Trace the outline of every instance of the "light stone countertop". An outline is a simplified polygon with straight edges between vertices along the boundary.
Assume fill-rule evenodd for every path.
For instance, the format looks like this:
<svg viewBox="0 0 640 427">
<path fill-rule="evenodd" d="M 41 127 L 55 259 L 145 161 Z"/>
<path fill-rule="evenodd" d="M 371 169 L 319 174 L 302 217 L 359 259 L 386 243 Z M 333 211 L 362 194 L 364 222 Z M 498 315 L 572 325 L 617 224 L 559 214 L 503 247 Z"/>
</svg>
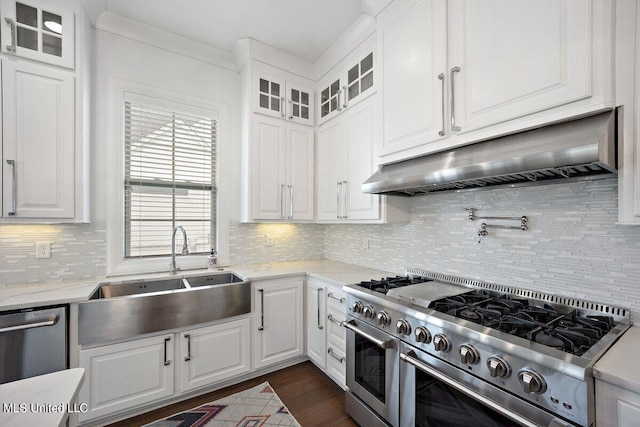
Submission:
<svg viewBox="0 0 640 427">
<path fill-rule="evenodd" d="M 65 426 L 69 413 L 82 411 L 83 406 L 75 402 L 84 377 L 84 368 L 74 368 L 3 384 L 0 385 L 0 401 L 3 405 L 0 409 L 0 425 L 6 427 L 21 426 L 40 426 L 44 427 Z"/>
<path fill-rule="evenodd" d="M 0 311 L 5 311 L 85 301 L 90 297 L 99 284 L 111 282 L 115 283 L 141 279 L 161 279 L 171 277 L 186 277 L 211 274 L 212 270 L 200 269 L 182 271 L 178 276 L 171 276 L 167 273 L 161 273 L 125 276 L 117 276 L 104 278 L 80 280 L 43 282 L 32 284 L 0 286 Z M 231 271 L 250 281 L 282 278 L 290 276 L 307 274 L 311 277 L 321 278 L 337 285 L 349 284 L 395 274 L 396 273 L 372 269 L 329 260 L 304 260 L 298 261 L 251 264 L 241 264 L 224 267 L 224 271 Z"/>
<path fill-rule="evenodd" d="M 598 360 L 594 366 L 594 377 L 600 380 L 620 387 L 636 393 L 640 394 L 640 371 L 634 362 L 629 362 L 636 359 L 640 353 L 640 326 L 631 326 L 624 334 L 614 346 L 607 351 L 603 357 Z"/>
</svg>

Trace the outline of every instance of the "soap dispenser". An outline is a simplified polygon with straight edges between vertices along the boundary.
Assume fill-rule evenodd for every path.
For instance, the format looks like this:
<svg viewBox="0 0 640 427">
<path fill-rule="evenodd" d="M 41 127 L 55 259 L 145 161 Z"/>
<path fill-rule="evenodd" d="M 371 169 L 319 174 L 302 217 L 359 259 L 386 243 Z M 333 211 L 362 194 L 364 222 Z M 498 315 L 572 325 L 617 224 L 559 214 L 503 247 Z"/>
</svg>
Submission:
<svg viewBox="0 0 640 427">
<path fill-rule="evenodd" d="M 217 253 L 215 249 L 211 249 L 210 255 L 208 257 L 208 269 L 216 269 L 217 267 Z"/>
</svg>

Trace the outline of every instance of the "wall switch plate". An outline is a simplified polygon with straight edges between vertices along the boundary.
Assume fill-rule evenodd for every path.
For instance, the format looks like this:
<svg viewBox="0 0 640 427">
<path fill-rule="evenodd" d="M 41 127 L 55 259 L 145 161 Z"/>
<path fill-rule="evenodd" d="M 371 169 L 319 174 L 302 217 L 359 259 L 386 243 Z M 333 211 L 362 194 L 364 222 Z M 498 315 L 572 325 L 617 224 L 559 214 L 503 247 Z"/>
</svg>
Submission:
<svg viewBox="0 0 640 427">
<path fill-rule="evenodd" d="M 50 242 L 36 242 L 36 258 L 50 258 L 51 244 Z"/>
</svg>

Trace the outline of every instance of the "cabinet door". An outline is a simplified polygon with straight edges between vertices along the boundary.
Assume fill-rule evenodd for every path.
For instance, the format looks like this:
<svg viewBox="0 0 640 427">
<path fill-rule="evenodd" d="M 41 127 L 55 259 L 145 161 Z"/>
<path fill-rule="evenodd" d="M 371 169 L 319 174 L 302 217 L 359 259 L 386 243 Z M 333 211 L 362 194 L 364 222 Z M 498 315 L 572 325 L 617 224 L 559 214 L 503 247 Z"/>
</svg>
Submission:
<svg viewBox="0 0 640 427">
<path fill-rule="evenodd" d="M 254 72 L 253 81 L 254 79 L 253 96 L 253 111 L 259 113 L 284 119 L 285 117 L 285 105 L 286 93 L 285 80 L 265 73 L 258 72 Z"/>
<path fill-rule="evenodd" d="M 378 133 L 375 117 L 375 99 L 371 97 L 345 114 L 346 144 L 346 176 L 344 188 L 346 192 L 344 196 L 346 219 L 353 220 L 376 220 L 380 218 L 380 196 L 362 193 L 361 185 L 375 171 L 377 162 L 376 149 L 378 142 Z"/>
<path fill-rule="evenodd" d="M 289 121 L 313 126 L 314 122 L 314 93 L 312 88 L 310 88 L 290 82 L 286 82 L 286 116 Z"/>
<path fill-rule="evenodd" d="M 250 318 L 238 320 L 179 333 L 180 341 L 180 356 L 179 360 L 180 368 L 181 390 L 186 391 L 206 386 L 222 380 L 243 374 L 250 371 Z"/>
<path fill-rule="evenodd" d="M 254 335 L 255 342 L 254 349 L 254 368 L 260 368 L 298 356 L 303 354 L 303 278 L 279 281 L 259 282 L 253 282 L 256 313 L 255 322 L 257 329 Z"/>
<path fill-rule="evenodd" d="M 71 69 L 75 68 L 75 27 L 73 11 L 65 9 L 37 0 L 21 0 L 17 2 L 13 0 L 2 0 L 0 4 L 2 19 L 2 52 Z"/>
<path fill-rule="evenodd" d="M 343 109 L 344 97 L 343 89 L 341 85 L 341 78 L 337 77 L 324 84 L 320 83 L 319 102 L 319 124 L 323 123 L 340 113 Z"/>
<path fill-rule="evenodd" d="M 375 80 L 377 77 L 374 73 L 374 52 L 369 52 L 363 56 L 357 58 L 349 67 L 346 72 L 345 83 L 343 87 L 343 96 L 345 100 L 343 104 L 343 108 L 349 108 L 364 99 L 375 91 Z"/>
<path fill-rule="evenodd" d="M 307 331 L 306 335 L 307 343 L 307 354 L 314 363 L 324 371 L 326 368 L 326 296 L 327 287 L 321 283 L 309 279 L 307 286 L 307 293 L 306 316 Z"/>
<path fill-rule="evenodd" d="M 383 87 L 383 155 L 423 145 L 444 138 L 446 134 L 446 84 L 449 80 L 447 75 L 446 0 L 414 0 L 408 3 L 400 3 L 390 6 L 379 19 L 379 45 L 382 57 Z"/>
<path fill-rule="evenodd" d="M 87 370 L 79 396 L 79 401 L 88 404 L 88 412 L 80 414 L 80 421 L 110 414 L 170 396 L 174 393 L 173 334 L 161 336 L 83 350 L 79 352 L 79 366 Z"/>
<path fill-rule="evenodd" d="M 576 0 L 542 0 L 533 2 L 525 0 L 490 0 L 481 2 L 470 0 L 449 0 L 449 65 L 456 126 L 460 127 L 459 133 L 465 132 L 569 103 L 591 96 L 592 21 L 590 1 Z"/>
<path fill-rule="evenodd" d="M 10 218 L 74 218 L 75 131 L 75 79 L 71 73 L 54 70 L 49 67 L 10 58 L 2 58 L 3 145 L 3 216 Z"/>
<path fill-rule="evenodd" d="M 314 150 L 314 128 L 307 126 L 294 124 L 289 122 L 286 126 L 286 133 L 287 179 L 285 211 L 287 218 L 294 220 L 314 220 L 314 186 L 315 166 L 314 161 L 315 157 Z"/>
<path fill-rule="evenodd" d="M 253 220 L 279 220 L 285 218 L 285 210 L 287 186 L 285 172 L 286 167 L 285 160 L 285 121 L 258 115 L 254 115 L 253 122 L 251 172 L 252 177 L 251 182 L 252 214 Z"/>
<path fill-rule="evenodd" d="M 345 139 L 344 126 L 342 122 L 338 120 L 334 120 L 319 127 L 318 132 L 317 155 L 317 205 L 317 219 L 324 221 L 337 221 L 342 213 L 338 213 L 339 205 L 344 204 L 342 194 L 344 187 L 343 181 L 344 171 L 346 162 L 345 153 Z"/>
</svg>

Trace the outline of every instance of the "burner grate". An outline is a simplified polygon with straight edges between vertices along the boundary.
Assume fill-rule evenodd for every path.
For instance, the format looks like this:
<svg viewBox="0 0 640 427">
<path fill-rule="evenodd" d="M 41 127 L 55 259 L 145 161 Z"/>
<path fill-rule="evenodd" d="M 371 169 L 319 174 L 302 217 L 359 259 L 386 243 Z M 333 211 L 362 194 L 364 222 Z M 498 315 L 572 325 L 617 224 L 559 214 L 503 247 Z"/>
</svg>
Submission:
<svg viewBox="0 0 640 427">
<path fill-rule="evenodd" d="M 477 288 L 515 295 L 523 298 L 539 300 L 555 304 L 559 304 L 573 308 L 607 314 L 614 317 L 616 321 L 624 319 L 629 320 L 630 314 L 628 310 L 624 308 L 611 306 L 572 298 L 562 297 L 537 291 L 525 290 L 507 286 L 492 283 L 433 272 L 416 268 L 407 268 L 404 273 L 409 276 L 420 276 L 469 288 Z"/>
</svg>

